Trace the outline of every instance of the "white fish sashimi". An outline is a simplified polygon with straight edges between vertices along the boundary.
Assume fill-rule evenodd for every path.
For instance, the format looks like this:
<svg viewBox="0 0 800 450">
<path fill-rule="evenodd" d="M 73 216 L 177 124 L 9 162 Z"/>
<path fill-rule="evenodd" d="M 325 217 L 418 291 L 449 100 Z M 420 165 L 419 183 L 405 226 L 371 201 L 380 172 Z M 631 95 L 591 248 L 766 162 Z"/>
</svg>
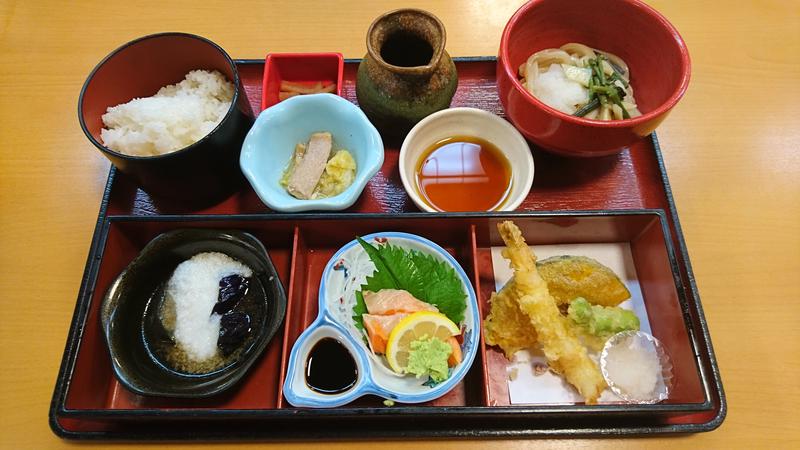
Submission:
<svg viewBox="0 0 800 450">
<path fill-rule="evenodd" d="M 438 312 L 438 309 L 433 305 L 418 300 L 405 290 L 387 289 L 383 289 L 377 292 L 364 291 L 363 296 L 368 312 L 375 315 L 387 315 L 399 313 L 411 313 L 419 311 L 427 311 Z"/>
</svg>

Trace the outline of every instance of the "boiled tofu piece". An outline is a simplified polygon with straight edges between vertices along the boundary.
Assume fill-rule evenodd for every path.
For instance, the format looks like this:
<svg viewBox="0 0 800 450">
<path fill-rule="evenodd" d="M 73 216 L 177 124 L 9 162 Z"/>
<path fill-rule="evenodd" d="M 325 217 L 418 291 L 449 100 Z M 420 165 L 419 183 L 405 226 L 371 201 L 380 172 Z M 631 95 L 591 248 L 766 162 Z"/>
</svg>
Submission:
<svg viewBox="0 0 800 450">
<path fill-rule="evenodd" d="M 302 156 L 296 160 L 296 164 L 289 180 L 287 190 L 293 196 L 300 199 L 310 199 L 316 187 L 325 168 L 331 153 L 332 147 L 332 136 L 330 132 L 312 133 L 306 149 Z"/>
</svg>

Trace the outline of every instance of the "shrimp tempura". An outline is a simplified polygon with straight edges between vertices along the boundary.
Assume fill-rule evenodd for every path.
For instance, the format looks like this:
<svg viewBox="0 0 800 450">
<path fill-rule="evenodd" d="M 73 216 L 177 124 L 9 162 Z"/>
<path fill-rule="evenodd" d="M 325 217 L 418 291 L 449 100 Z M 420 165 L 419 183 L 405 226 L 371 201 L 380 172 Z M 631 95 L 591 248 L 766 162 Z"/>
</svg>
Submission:
<svg viewBox="0 0 800 450">
<path fill-rule="evenodd" d="M 573 385 L 584 398 L 587 404 L 596 403 L 606 384 L 596 363 L 589 358 L 586 350 L 574 333 L 564 317 L 560 313 L 555 301 L 549 292 L 546 283 L 537 271 L 535 254 L 529 248 L 516 225 L 509 220 L 498 224 L 498 229 L 506 247 L 502 253 L 505 258 L 509 259 L 514 273 L 515 287 L 520 308 L 528 317 L 536 332 L 538 340 L 551 368 L 564 376 L 569 383 Z"/>
</svg>

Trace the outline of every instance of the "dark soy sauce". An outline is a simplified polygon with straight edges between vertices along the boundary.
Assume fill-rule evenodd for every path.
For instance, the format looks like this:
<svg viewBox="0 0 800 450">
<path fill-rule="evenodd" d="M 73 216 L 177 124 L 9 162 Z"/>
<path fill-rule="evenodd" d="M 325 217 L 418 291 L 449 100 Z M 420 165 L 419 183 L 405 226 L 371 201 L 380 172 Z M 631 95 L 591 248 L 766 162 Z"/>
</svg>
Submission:
<svg viewBox="0 0 800 450">
<path fill-rule="evenodd" d="M 333 338 L 326 337 L 317 342 L 310 351 L 306 364 L 306 383 L 312 390 L 324 394 L 336 394 L 346 391 L 356 384 L 358 372 L 357 367 L 354 359 L 348 350 L 337 340 Z"/>
<path fill-rule="evenodd" d="M 388 36 L 381 48 L 380 53 L 383 60 L 387 63 L 395 66 L 406 67 L 424 66 L 430 63 L 433 53 L 433 49 L 429 43 L 424 39 L 414 34 L 400 31 L 402 32 L 395 32 Z"/>
</svg>

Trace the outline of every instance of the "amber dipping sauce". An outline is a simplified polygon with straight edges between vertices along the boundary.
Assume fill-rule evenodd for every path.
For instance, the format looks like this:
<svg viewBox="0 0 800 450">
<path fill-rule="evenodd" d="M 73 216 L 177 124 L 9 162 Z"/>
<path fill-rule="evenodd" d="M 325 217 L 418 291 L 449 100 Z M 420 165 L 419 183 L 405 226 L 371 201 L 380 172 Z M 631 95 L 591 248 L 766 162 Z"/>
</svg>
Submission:
<svg viewBox="0 0 800 450">
<path fill-rule="evenodd" d="M 455 136 L 436 142 L 424 151 L 416 169 L 416 180 L 422 199 L 436 210 L 454 212 L 466 211 L 490 211 L 501 207 L 509 195 L 511 184 L 511 170 L 509 161 L 496 146 L 483 139 L 470 136 Z"/>
</svg>

